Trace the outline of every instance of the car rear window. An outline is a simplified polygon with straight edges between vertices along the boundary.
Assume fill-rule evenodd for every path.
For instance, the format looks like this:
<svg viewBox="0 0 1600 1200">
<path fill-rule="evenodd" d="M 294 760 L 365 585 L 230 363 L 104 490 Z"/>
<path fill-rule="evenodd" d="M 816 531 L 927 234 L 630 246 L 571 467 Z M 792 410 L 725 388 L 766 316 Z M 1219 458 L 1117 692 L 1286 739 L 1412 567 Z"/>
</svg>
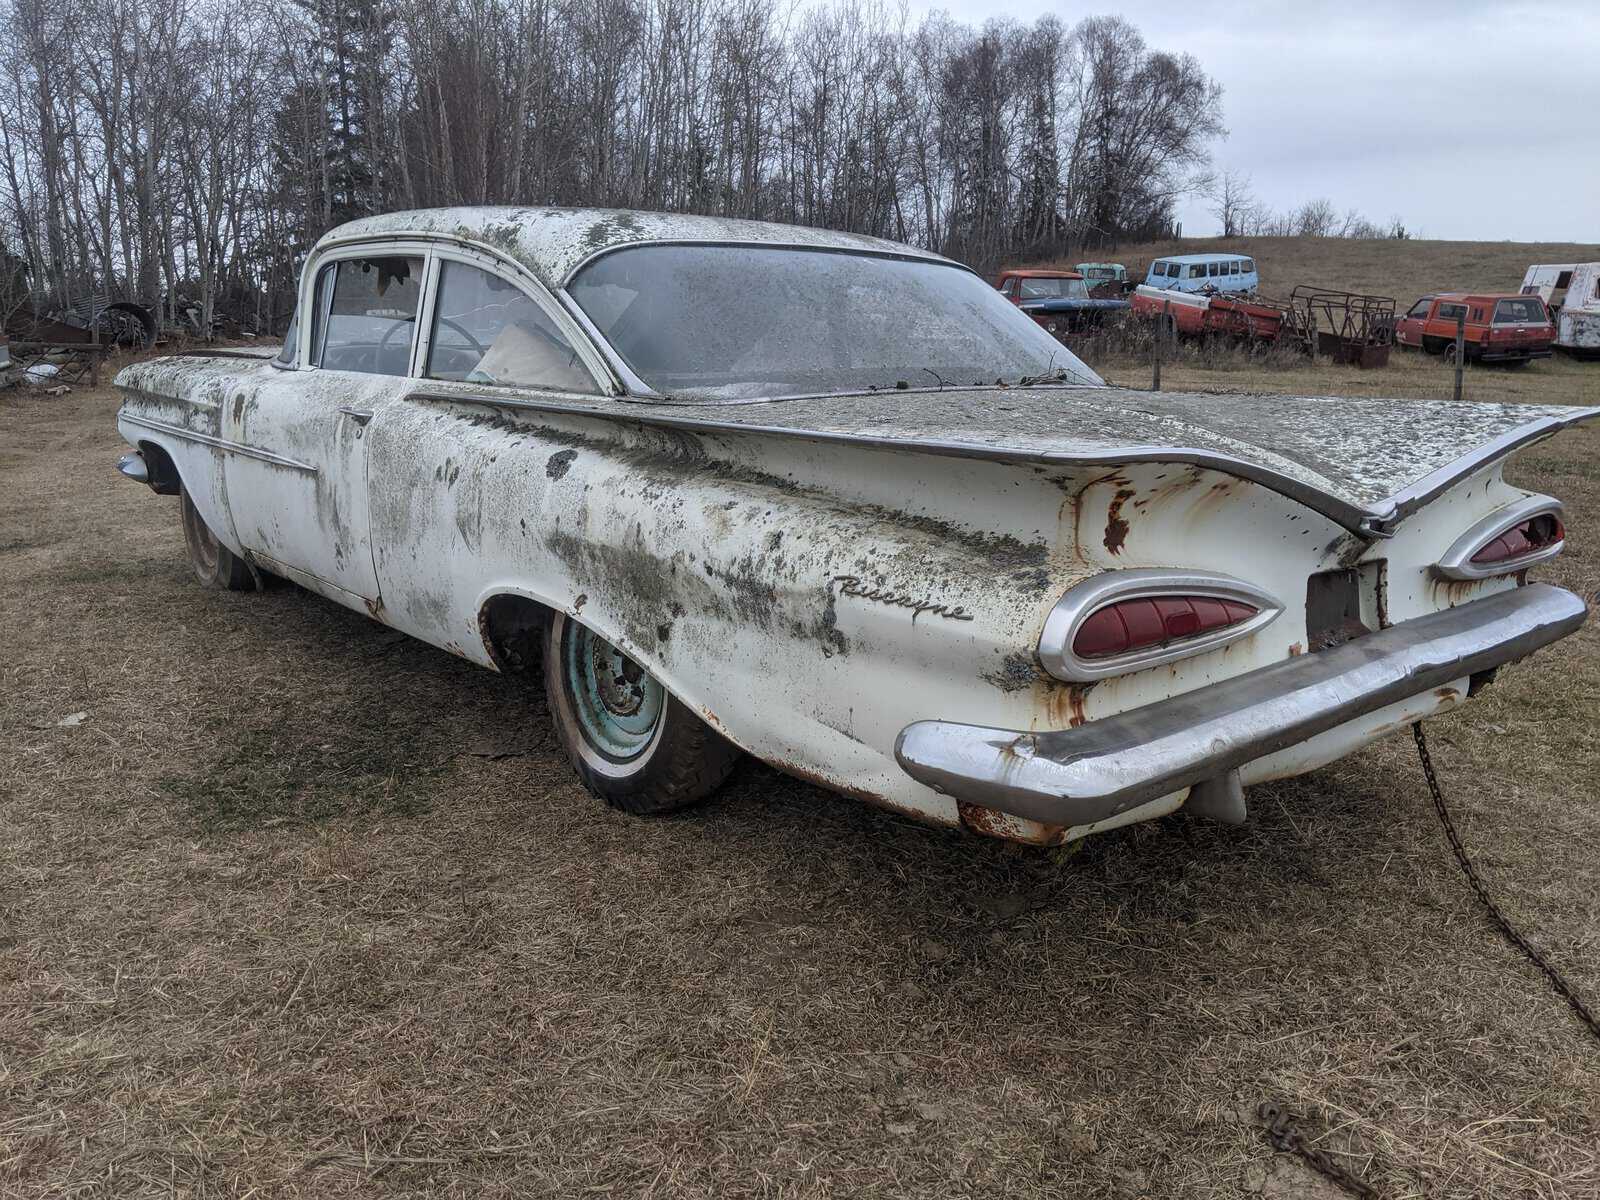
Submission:
<svg viewBox="0 0 1600 1200">
<path fill-rule="evenodd" d="M 980 278 L 961 268 L 940 262 L 751 245 L 648 245 L 618 249 L 590 262 L 570 282 L 568 292 L 604 338 L 646 385 L 664 396 L 727 400 L 1044 380 L 1095 384 L 1098 380 L 1068 350 Z"/>
<path fill-rule="evenodd" d="M 1530 322 L 1544 323 L 1547 319 L 1541 302 L 1535 296 L 1515 299 L 1501 299 L 1496 305 L 1494 316 L 1494 324 L 1508 324 Z"/>
</svg>

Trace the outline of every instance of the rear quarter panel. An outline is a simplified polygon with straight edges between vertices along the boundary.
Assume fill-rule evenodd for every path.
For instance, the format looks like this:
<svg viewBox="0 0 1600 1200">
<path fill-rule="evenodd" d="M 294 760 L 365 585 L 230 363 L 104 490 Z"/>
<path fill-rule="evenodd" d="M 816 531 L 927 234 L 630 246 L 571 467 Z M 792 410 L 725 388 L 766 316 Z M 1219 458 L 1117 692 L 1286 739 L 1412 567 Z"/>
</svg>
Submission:
<svg viewBox="0 0 1600 1200">
<path fill-rule="evenodd" d="M 1365 542 L 1274 491 L 1212 470 L 1174 464 L 1072 469 L 1014 465 L 745 433 L 711 434 L 647 428 L 604 418 L 422 400 L 403 402 L 371 425 L 373 538 L 387 622 L 475 661 L 493 664 L 478 618 L 490 596 L 523 594 L 590 625 L 645 664 L 677 697 L 744 749 L 803 778 L 946 825 L 963 819 L 956 802 L 909 779 L 893 759 L 894 738 L 910 722 L 930 718 L 1018 729 L 1066 728 L 1306 652 L 1305 590 L 1310 573 L 1382 558 L 1386 569 L 1385 619 L 1396 622 L 1512 583 L 1433 585 L 1426 569 L 1475 518 L 1517 496 L 1492 468 L 1449 491 L 1387 541 Z M 1065 684 L 1042 671 L 1035 651 L 1046 614 L 1069 586 L 1107 569 L 1165 566 L 1216 570 L 1263 586 L 1283 600 L 1285 613 L 1256 635 L 1198 657 L 1092 685 Z M 1060 840 L 1064 830 L 1036 827 L 1006 832 L 1038 841 Z"/>
</svg>

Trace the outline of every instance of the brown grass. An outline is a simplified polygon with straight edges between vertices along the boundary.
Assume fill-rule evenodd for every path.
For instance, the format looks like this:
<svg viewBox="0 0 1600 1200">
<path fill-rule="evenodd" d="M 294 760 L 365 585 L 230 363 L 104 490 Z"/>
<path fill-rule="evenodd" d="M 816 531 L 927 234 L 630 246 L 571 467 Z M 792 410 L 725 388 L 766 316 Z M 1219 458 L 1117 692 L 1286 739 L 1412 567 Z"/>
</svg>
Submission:
<svg viewBox="0 0 1600 1200">
<path fill-rule="evenodd" d="M 1338 1196 L 1265 1145 L 1252 1110 L 1270 1096 L 1307 1117 L 1309 1131 L 1396 1197 L 1600 1196 L 1600 1055 L 1541 980 L 1485 927 L 1445 849 L 1409 746 L 1399 737 L 1304 779 L 1251 790 L 1251 823 L 1236 829 L 1181 816 L 1096 838 L 1066 859 L 925 829 L 748 764 L 713 802 L 679 819 L 628 819 L 587 798 L 547 739 L 541 696 L 292 588 L 239 596 L 198 589 L 187 572 L 174 504 L 118 479 L 111 393 L 78 391 L 63 399 L 0 392 L 0 1195 L 305 1196 Z M 1435 756 L 1483 872 L 1519 921 L 1591 998 L 1600 998 L 1600 744 L 1600 635 L 1590 628 L 1505 675 L 1471 710 L 1433 725 Z M 1583 430 L 1529 452 L 1518 476 L 1571 504 L 1573 546 L 1545 577 L 1592 594 L 1600 582 L 1600 432 Z M 1503 382 L 1553 397 L 1587 384 L 1542 365 Z M 1344 370 L 1316 390 L 1375 382 Z M 1265 382 L 1244 368 L 1220 375 L 1229 386 Z"/>
</svg>

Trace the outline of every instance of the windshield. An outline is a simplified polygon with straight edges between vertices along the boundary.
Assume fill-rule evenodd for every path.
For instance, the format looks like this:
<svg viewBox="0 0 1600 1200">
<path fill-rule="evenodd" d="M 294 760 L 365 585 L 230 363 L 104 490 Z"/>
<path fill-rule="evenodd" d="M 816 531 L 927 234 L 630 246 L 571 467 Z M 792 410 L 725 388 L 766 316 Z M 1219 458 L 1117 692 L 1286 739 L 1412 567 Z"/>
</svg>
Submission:
<svg viewBox="0 0 1600 1200">
<path fill-rule="evenodd" d="M 730 400 L 884 389 L 1052 381 L 1097 384 L 1100 380 L 1053 338 L 978 276 L 956 266 L 856 254 L 757 246 L 639 246 L 609 253 L 578 272 L 568 288 L 570 295 L 636 375 L 657 392 L 670 396 Z"/>
<path fill-rule="evenodd" d="M 1087 298 L 1087 285 L 1083 279 L 1052 278 L 1035 278 L 1021 279 L 1021 299 L 1024 303 L 1030 300 L 1076 298 Z"/>
</svg>

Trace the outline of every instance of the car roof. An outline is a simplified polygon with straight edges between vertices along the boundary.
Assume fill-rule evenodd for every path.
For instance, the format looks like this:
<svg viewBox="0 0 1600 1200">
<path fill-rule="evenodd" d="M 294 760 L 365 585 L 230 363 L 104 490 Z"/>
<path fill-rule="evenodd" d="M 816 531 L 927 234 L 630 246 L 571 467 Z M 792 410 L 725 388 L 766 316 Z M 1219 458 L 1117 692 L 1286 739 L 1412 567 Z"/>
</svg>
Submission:
<svg viewBox="0 0 1600 1200">
<path fill-rule="evenodd" d="M 1159 256 L 1158 261 L 1188 264 L 1240 258 L 1251 258 L 1251 254 L 1242 252 L 1221 252 L 1197 254 L 1175 255 L 1167 255 Z"/>
<path fill-rule="evenodd" d="M 1526 294 L 1518 292 L 1469 292 L 1458 291 L 1454 292 L 1435 293 L 1420 299 L 1465 300 L 1485 300 L 1518 299 L 1523 298 Z"/>
<path fill-rule="evenodd" d="M 594 257 L 623 246 L 654 243 L 749 244 L 882 254 L 960 266 L 941 256 L 911 246 L 864 235 L 743 219 L 629 210 L 483 206 L 408 210 L 360 218 L 332 229 L 319 240 L 313 254 L 332 244 L 371 237 L 443 236 L 487 246 L 521 264 L 552 289 L 563 288 L 574 271 Z"/>
<path fill-rule="evenodd" d="M 1004 269 L 1001 273 L 1001 277 L 1042 278 L 1082 278 L 1081 274 L 1075 270 L 1031 268 L 1016 268 L 1014 269 Z"/>
</svg>

